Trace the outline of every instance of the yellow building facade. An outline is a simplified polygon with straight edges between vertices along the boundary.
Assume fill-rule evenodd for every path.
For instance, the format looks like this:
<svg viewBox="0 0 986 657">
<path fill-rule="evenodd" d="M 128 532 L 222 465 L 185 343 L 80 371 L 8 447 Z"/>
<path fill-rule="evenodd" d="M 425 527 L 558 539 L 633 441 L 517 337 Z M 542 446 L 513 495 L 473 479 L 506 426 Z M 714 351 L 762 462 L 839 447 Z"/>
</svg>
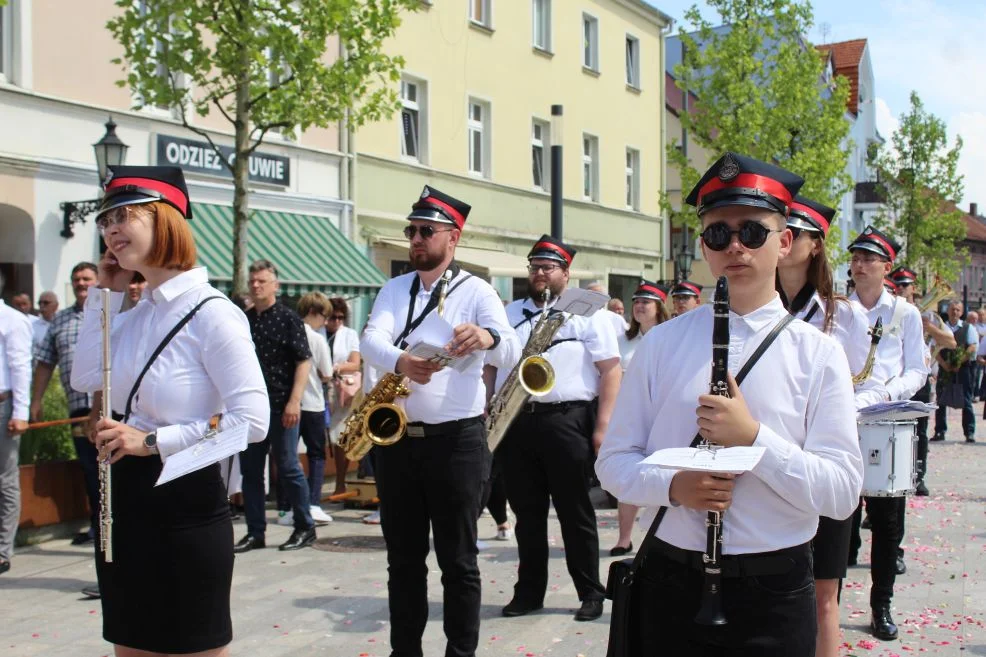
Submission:
<svg viewBox="0 0 986 657">
<path fill-rule="evenodd" d="M 664 231 L 658 200 L 663 178 L 662 123 L 664 100 L 664 36 L 671 19 L 639 0 L 439 0 L 407 16 L 386 50 L 404 57 L 406 64 L 400 84 L 402 110 L 390 119 L 361 128 L 355 136 L 357 183 L 355 202 L 359 237 L 370 246 L 373 259 L 385 273 L 400 274 L 407 258 L 402 231 L 408 211 L 426 183 L 473 205 L 458 257 L 466 268 L 491 280 L 506 300 L 526 286 L 526 252 L 541 234 L 550 232 L 550 161 L 552 104 L 564 106 L 560 130 L 563 152 L 564 240 L 579 249 L 572 276 L 582 283 L 603 279 L 617 297 L 643 277 L 660 278 Z"/>
</svg>

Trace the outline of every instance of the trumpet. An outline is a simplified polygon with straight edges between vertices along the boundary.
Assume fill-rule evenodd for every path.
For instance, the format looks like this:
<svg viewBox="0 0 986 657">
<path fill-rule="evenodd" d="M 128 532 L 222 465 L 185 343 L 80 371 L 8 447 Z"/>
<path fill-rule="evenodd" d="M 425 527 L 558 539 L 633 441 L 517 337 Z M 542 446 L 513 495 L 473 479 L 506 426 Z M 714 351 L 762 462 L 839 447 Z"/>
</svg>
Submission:
<svg viewBox="0 0 986 657">
<path fill-rule="evenodd" d="M 99 489 L 100 491 L 99 502 L 100 548 L 106 563 L 113 563 L 112 529 L 113 525 L 112 510 L 112 476 L 111 467 L 108 457 L 100 460 L 98 466 Z M 102 398 L 101 411 L 104 418 L 112 417 L 111 404 L 111 334 L 110 316 L 111 289 L 105 288 L 101 290 L 102 296 L 102 313 L 101 317 L 102 341 Z"/>
</svg>

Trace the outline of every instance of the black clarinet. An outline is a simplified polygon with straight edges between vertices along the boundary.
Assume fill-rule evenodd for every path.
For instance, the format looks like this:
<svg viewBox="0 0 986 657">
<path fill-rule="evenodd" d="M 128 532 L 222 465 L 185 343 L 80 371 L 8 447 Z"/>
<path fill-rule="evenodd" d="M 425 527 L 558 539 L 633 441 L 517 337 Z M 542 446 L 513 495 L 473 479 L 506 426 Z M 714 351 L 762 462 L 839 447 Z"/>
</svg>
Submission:
<svg viewBox="0 0 986 657">
<path fill-rule="evenodd" d="M 707 542 L 706 551 L 703 556 L 704 570 L 703 589 L 700 608 L 695 618 L 695 623 L 712 626 L 725 625 L 727 621 L 722 611 L 721 582 L 722 513 L 709 510 L 707 517 Z M 713 325 L 712 344 L 713 360 L 711 382 L 711 394 L 715 395 L 728 396 L 729 312 L 728 282 L 724 275 L 717 280 L 713 304 L 714 320 Z M 715 450 L 716 447 L 704 439 L 699 446 Z"/>
</svg>

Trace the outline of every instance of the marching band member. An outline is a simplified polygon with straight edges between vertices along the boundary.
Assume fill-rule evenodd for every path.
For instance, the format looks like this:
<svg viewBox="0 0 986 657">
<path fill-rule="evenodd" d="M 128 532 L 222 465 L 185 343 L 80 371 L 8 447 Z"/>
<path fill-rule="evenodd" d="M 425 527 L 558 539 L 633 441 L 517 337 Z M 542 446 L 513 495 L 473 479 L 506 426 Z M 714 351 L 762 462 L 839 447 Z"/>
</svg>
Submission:
<svg viewBox="0 0 986 657">
<path fill-rule="evenodd" d="M 884 283 L 901 248 L 897 241 L 869 225 L 848 247 L 851 254 L 851 272 L 856 288 L 850 299 L 861 304 L 871 325 L 880 317 L 883 321 L 883 336 L 878 347 L 872 377 L 886 386 L 888 400 L 908 400 L 926 383 L 928 372 L 925 362 L 922 325 L 920 314 L 915 307 L 884 289 Z M 873 635 L 882 640 L 893 640 L 898 636 L 898 630 L 890 613 L 895 579 L 899 569 L 897 552 L 903 533 L 903 509 L 907 499 L 903 497 L 866 497 L 865 501 L 872 528 L 871 569 L 872 581 L 870 603 L 873 614 L 871 628 Z M 853 531 L 857 533 L 862 511 L 857 509 L 853 523 Z M 850 547 L 850 563 L 855 551 Z"/>
<path fill-rule="evenodd" d="M 621 379 L 616 335 L 601 310 L 589 317 L 571 316 L 556 333 L 554 343 L 542 354 L 555 369 L 555 387 L 548 393 L 525 405 L 515 420 L 501 446 L 508 500 L 516 516 L 515 534 L 518 545 L 518 578 L 512 599 L 501 611 L 507 617 L 521 616 L 542 608 L 548 581 L 549 550 L 547 532 L 549 500 L 554 505 L 561 528 L 567 565 L 581 603 L 574 619 L 581 621 L 593 620 L 602 614 L 604 591 L 599 575 L 599 553 L 597 525 L 587 483 L 591 460 L 604 436 Z M 546 234 L 529 251 L 529 297 L 507 305 L 507 318 L 525 345 L 544 307 L 544 291 L 549 289 L 554 300 L 565 291 L 576 249 Z M 497 369 L 497 388 L 501 387 L 510 372 L 510 367 Z M 593 413 L 593 400 L 598 397 L 598 413 Z"/>
<path fill-rule="evenodd" d="M 682 280 L 672 289 L 671 293 L 674 312 L 672 316 L 676 317 L 701 306 L 701 294 L 703 286 L 687 280 Z"/>
<path fill-rule="evenodd" d="M 210 429 L 210 419 L 222 411 L 220 430 L 246 422 L 249 442 L 262 441 L 266 433 L 269 417 L 267 393 L 245 316 L 209 283 L 205 268 L 195 267 L 196 251 L 188 220 L 192 216 L 182 171 L 176 167 L 115 167 L 94 220 L 108 248 L 99 265 L 99 286 L 112 288 L 112 409 L 123 413 L 127 424 L 104 416 L 96 425 L 96 445 L 112 465 L 113 561 L 106 562 L 97 536 L 97 572 L 102 599 L 103 637 L 115 645 L 117 655 L 194 653 L 211 657 L 226 656 L 231 638 L 230 595 L 233 568 L 232 529 L 227 493 L 218 462 L 155 487 L 164 463 L 179 451 L 201 442 Z M 93 392 L 102 388 L 101 294 L 88 294 L 70 381 L 75 390 Z M 143 296 L 133 310 L 123 296 L 136 270 L 149 282 Z M 192 318 L 167 342 L 168 335 L 191 314 Z"/>
<path fill-rule="evenodd" d="M 666 307 L 667 292 L 655 283 L 642 281 L 632 297 L 632 315 L 629 328 L 618 336 L 618 348 L 620 353 L 621 371 L 625 372 L 636 349 L 642 341 L 644 335 L 652 328 L 671 318 Z M 623 556 L 633 552 L 632 535 L 633 526 L 639 508 L 631 504 L 618 503 L 618 542 L 610 551 L 610 556 Z"/>
<path fill-rule="evenodd" d="M 851 373 L 863 372 L 871 342 L 868 330 L 868 321 L 860 306 L 835 295 L 832 274 L 825 248 L 825 239 L 835 213 L 834 209 L 798 195 L 792 204 L 787 224 L 793 235 L 792 250 L 778 261 L 778 288 L 782 301 L 790 313 L 836 339 L 846 353 Z M 816 653 L 817 657 L 837 657 L 840 645 L 839 602 L 840 580 L 846 576 L 852 517 L 841 520 L 821 516 L 818 530 L 812 542 L 818 623 Z M 855 406 L 859 409 L 884 400 L 888 397 L 884 387 L 871 376 L 856 387 Z"/>
<path fill-rule="evenodd" d="M 444 628 L 447 639 L 446 657 L 471 657 L 478 646 L 481 582 L 477 559 L 477 521 L 490 462 L 483 419 L 486 394 L 482 381 L 483 358 L 473 357 L 463 372 L 405 352 L 407 335 L 436 307 L 444 290 L 444 319 L 454 327 L 454 337 L 448 346 L 455 356 L 464 357 L 487 349 L 492 365 L 509 368 L 519 357 L 520 347 L 495 291 L 488 283 L 460 269 L 453 257 L 471 206 L 426 185 L 410 214 L 404 232 L 409 241 L 409 261 L 416 271 L 389 280 L 378 294 L 360 346 L 366 363 L 377 369 L 407 376 L 410 395 L 397 401 L 407 413 L 407 436 L 393 445 L 375 449 L 382 529 L 387 546 L 392 657 L 422 656 L 421 638 L 428 616 L 426 557 L 429 551 L 429 528 L 433 532 L 435 549 L 444 587 Z M 448 270 L 452 276 L 446 285 L 439 282 Z"/>
<path fill-rule="evenodd" d="M 810 544 L 821 516 L 848 518 L 856 504 L 862 479 L 850 370 L 844 353 L 835 340 L 802 322 L 793 322 L 781 332 L 739 388 L 730 374 L 729 397 L 708 394 L 711 368 L 713 308 L 707 305 L 649 331 L 631 362 L 596 467 L 601 483 L 623 501 L 649 507 L 650 521 L 660 505 L 668 508 L 653 545 L 636 575 L 633 602 L 638 642 L 645 646 L 661 646 L 667 655 L 750 655 L 787 657 L 814 653 L 816 631 L 815 598 Z M 735 373 L 787 314 L 775 289 L 778 258 L 791 250 L 792 234 L 786 227 L 786 215 L 803 179 L 778 167 L 729 152 L 712 165 L 687 198 L 701 217 L 703 252 L 714 275 L 729 277 L 729 371 Z M 706 440 L 723 446 L 756 445 L 766 450 L 758 465 L 740 476 L 668 470 L 640 463 L 644 457 L 658 449 L 687 446 L 697 432 Z M 727 625 L 709 626 L 694 622 L 703 594 L 703 556 L 707 543 L 707 512 L 727 510 L 723 517 L 721 598 Z"/>
</svg>

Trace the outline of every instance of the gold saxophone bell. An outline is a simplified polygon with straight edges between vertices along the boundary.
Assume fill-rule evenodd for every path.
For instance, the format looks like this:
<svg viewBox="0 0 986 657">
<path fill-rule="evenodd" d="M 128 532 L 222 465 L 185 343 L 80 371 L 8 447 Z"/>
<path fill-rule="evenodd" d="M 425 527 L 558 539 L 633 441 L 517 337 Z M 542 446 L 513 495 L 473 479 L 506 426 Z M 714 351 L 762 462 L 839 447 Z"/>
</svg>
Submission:
<svg viewBox="0 0 986 657">
<path fill-rule="evenodd" d="M 518 380 L 523 389 L 532 396 L 542 396 L 548 394 L 553 388 L 555 384 L 555 373 L 553 367 L 547 359 L 538 355 L 533 355 L 524 359 L 519 368 Z"/>
<path fill-rule="evenodd" d="M 364 434 L 374 445 L 383 446 L 390 446 L 397 442 L 403 437 L 407 422 L 405 411 L 399 406 L 392 403 L 379 403 L 367 412 L 364 422 Z"/>
</svg>

